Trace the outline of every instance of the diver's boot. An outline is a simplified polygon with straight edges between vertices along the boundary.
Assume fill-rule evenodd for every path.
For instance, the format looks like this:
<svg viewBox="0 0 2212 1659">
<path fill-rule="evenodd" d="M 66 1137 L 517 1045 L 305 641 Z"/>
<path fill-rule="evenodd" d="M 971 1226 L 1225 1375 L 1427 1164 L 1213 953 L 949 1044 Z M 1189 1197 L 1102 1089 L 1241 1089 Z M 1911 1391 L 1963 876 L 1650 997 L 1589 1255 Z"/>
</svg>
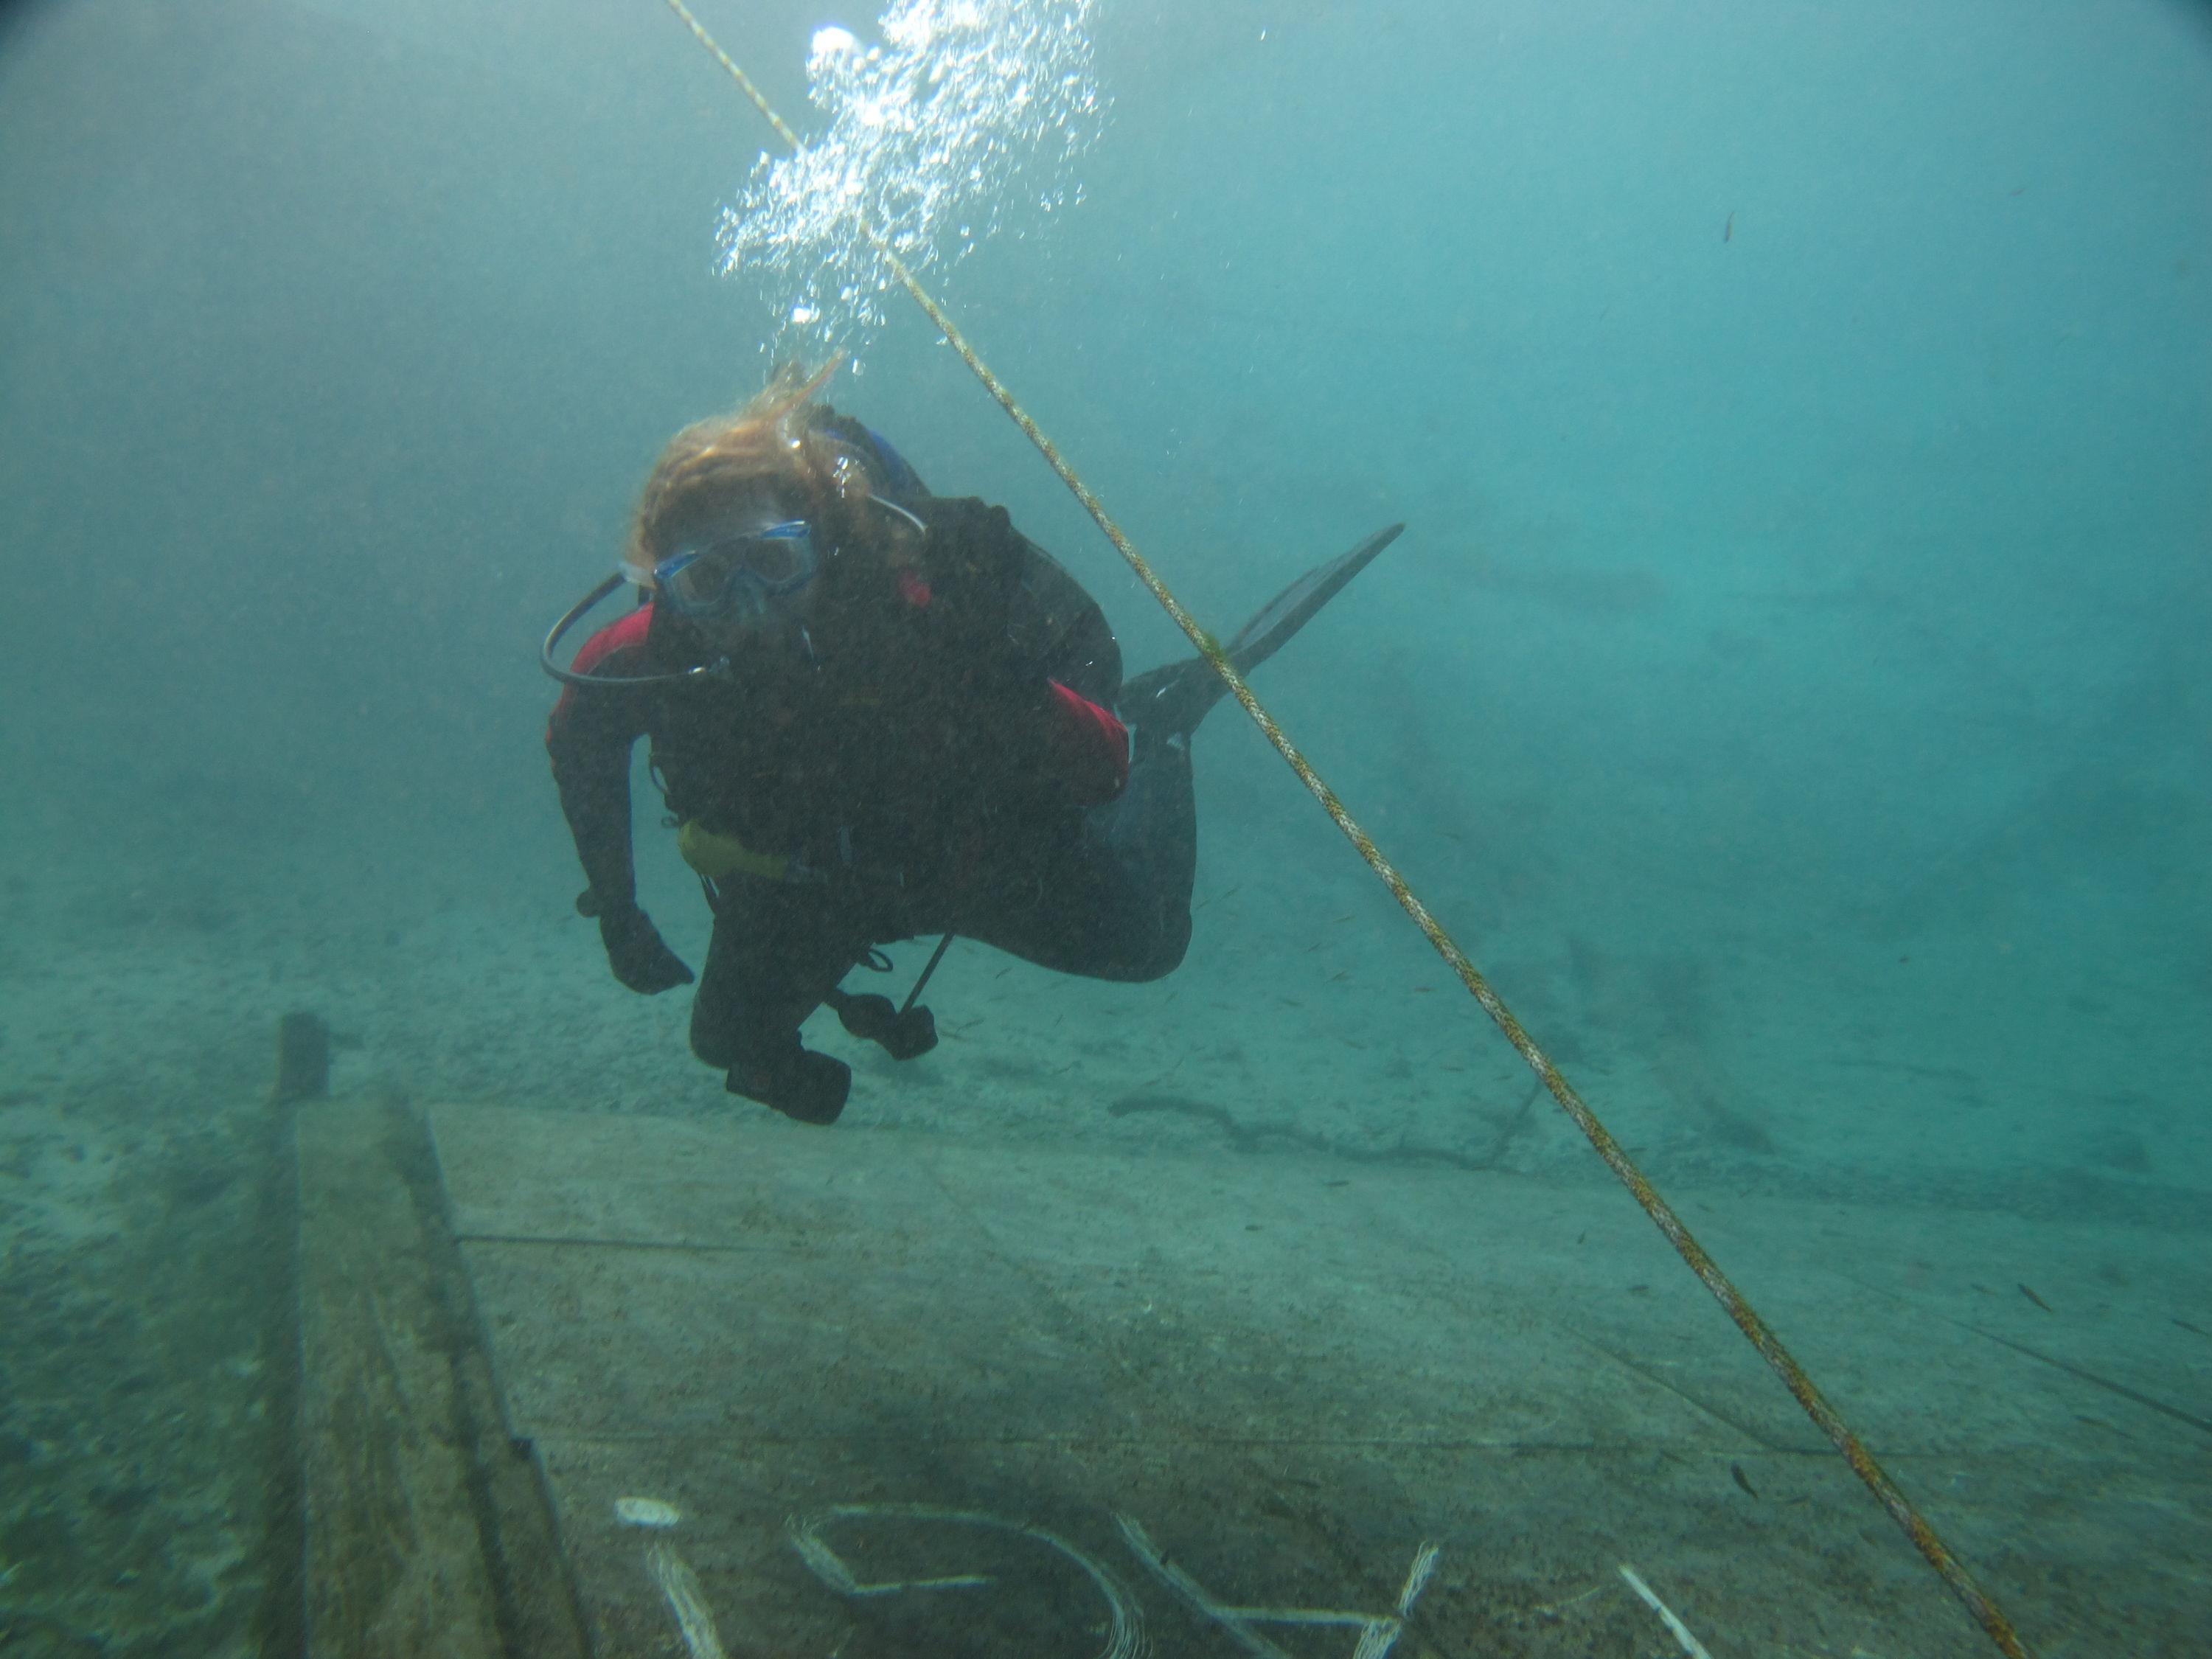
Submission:
<svg viewBox="0 0 2212 1659">
<path fill-rule="evenodd" d="M 1222 648 L 1240 677 L 1246 676 L 1280 648 L 1360 571 L 1404 531 L 1400 523 L 1381 530 L 1344 555 L 1305 574 L 1261 609 Z M 1204 657 L 1199 657 L 1157 667 L 1126 683 L 1116 698 L 1115 712 L 1133 733 L 1133 744 L 1152 744 L 1188 736 L 1227 690 L 1226 684 Z"/>
<path fill-rule="evenodd" d="M 799 1121 L 818 1125 L 835 1123 L 848 1101 L 851 1082 L 850 1066 L 831 1056 L 804 1049 L 793 1037 L 791 1048 L 761 1061 L 741 1061 L 729 1069 L 725 1084 L 728 1092 L 756 1101 Z"/>
</svg>

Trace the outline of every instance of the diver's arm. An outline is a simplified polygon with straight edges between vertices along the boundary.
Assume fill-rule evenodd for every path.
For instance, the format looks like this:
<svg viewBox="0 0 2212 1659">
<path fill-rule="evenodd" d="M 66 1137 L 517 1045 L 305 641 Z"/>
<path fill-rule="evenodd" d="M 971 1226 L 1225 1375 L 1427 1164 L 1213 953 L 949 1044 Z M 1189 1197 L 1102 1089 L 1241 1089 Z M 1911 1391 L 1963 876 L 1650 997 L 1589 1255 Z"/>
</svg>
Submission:
<svg viewBox="0 0 2212 1659">
<path fill-rule="evenodd" d="M 635 734 L 611 742 L 606 732 L 592 731 L 594 720 L 561 718 L 558 713 L 548 733 L 547 744 L 561 804 L 588 886 L 589 915 L 602 915 L 635 905 L 635 888 L 629 757 Z"/>
<path fill-rule="evenodd" d="M 549 723 L 546 741 L 562 806 L 589 885 L 576 902 L 579 912 L 596 917 L 611 968 L 623 985 L 641 994 L 652 994 L 693 980 L 690 969 L 670 951 L 635 900 L 629 775 L 631 747 L 646 729 L 644 695 L 634 690 L 571 687 L 566 689 Z M 575 659 L 578 672 L 636 673 L 649 612 L 642 610 L 594 635 Z"/>
<path fill-rule="evenodd" d="M 563 812 L 587 880 L 592 915 L 635 907 L 629 769 L 630 749 L 646 728 L 643 699 L 635 690 L 605 689 L 565 688 L 549 720 L 546 744 Z M 595 634 L 577 653 L 575 672 L 622 676 L 638 672 L 649 612 L 642 609 Z"/>
<path fill-rule="evenodd" d="M 588 885 L 576 902 L 579 912 L 595 917 L 611 969 L 622 985 L 639 994 L 653 994 L 693 981 L 693 973 L 665 944 L 650 919 L 635 901 L 629 780 L 629 751 L 638 732 L 589 706 L 601 700 L 587 691 L 579 702 L 563 702 L 548 731 L 548 747 L 563 810 Z M 609 692 L 605 700 L 628 702 L 637 694 Z"/>
</svg>

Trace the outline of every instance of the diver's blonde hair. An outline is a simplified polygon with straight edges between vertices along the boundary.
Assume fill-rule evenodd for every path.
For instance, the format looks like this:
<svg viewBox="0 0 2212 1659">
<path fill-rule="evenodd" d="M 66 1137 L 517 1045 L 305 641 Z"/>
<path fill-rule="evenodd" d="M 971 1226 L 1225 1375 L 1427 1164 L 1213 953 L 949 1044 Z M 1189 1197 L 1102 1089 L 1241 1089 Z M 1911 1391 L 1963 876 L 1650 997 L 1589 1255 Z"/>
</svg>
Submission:
<svg viewBox="0 0 2212 1659">
<path fill-rule="evenodd" d="M 734 499 L 764 488 L 772 490 L 827 533 L 831 544 L 875 542 L 863 510 L 872 493 L 866 465 L 836 432 L 817 423 L 823 407 L 814 396 L 840 364 L 836 359 L 817 372 L 793 362 L 778 368 L 763 390 L 735 412 L 687 425 L 667 443 L 643 487 L 629 533 L 625 559 L 635 568 L 645 572 L 680 544 L 686 532 Z"/>
</svg>

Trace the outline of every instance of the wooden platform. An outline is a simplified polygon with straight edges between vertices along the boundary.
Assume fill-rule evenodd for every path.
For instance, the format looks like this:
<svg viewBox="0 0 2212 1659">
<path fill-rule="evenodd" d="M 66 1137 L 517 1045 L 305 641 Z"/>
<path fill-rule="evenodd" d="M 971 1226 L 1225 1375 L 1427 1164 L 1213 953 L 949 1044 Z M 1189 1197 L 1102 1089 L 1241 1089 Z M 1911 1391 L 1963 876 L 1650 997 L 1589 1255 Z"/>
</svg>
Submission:
<svg viewBox="0 0 2212 1659">
<path fill-rule="evenodd" d="M 750 1115 L 724 1127 L 453 1108 L 415 1119 L 321 1108 L 301 1118 L 311 1614 L 316 1654 L 929 1656 L 1254 1655 L 1302 1659 L 1668 1653 L 1677 1639 L 1618 1571 L 1629 1563 L 1713 1655 L 1975 1656 L 1993 1651 L 1623 1194 L 1449 1170 L 1228 1153 L 1147 1157 L 800 1127 Z M 2212 1340 L 2192 1332 L 2208 1303 L 2205 1238 L 1705 1198 L 1686 1214 L 2045 1656 L 2190 1654 L 2212 1620 L 2204 1554 L 2212 1518 Z"/>
</svg>

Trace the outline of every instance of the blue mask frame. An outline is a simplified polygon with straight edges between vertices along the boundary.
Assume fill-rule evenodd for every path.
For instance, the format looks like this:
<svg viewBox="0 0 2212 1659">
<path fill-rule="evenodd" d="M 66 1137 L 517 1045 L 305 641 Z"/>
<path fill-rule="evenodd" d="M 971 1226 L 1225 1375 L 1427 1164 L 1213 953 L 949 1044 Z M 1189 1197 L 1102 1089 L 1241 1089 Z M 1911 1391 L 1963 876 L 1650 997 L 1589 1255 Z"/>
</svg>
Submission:
<svg viewBox="0 0 2212 1659">
<path fill-rule="evenodd" d="M 748 617 L 761 616 L 771 600 L 798 592 L 813 580 L 821 568 L 810 524 L 804 520 L 777 522 L 758 532 L 719 540 L 702 547 L 684 549 L 659 562 L 653 568 L 654 587 L 680 613 L 694 622 L 715 623 L 739 615 Z"/>
</svg>

